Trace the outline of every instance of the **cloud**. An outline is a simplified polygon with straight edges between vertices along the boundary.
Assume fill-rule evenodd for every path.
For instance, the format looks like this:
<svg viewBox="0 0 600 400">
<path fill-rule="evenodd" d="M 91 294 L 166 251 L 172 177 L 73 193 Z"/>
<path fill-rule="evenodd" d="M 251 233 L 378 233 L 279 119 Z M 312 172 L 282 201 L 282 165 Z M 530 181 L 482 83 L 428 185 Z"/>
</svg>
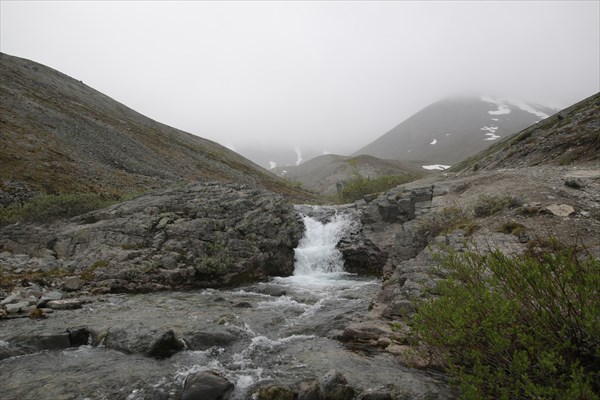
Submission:
<svg viewBox="0 0 600 400">
<path fill-rule="evenodd" d="M 4 52 L 38 61 L 64 72 L 154 119 L 186 131 L 239 148 L 249 145 L 265 148 L 297 145 L 301 148 L 317 147 L 337 153 L 349 153 L 367 144 L 425 106 L 450 95 L 469 93 L 534 101 L 543 105 L 565 107 L 600 90 L 600 2 L 517 2 L 4 2 L 0 4 L 0 48 Z"/>
</svg>

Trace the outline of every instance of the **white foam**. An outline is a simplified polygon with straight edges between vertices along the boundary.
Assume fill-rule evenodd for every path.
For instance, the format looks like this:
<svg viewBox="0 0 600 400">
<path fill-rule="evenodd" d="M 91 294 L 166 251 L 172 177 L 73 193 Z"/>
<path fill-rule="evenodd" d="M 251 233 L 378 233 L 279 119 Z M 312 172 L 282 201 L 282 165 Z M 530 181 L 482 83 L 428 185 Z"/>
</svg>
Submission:
<svg viewBox="0 0 600 400">
<path fill-rule="evenodd" d="M 433 141 L 429 144 L 431 145 L 435 145 L 437 143 L 437 139 L 433 139 Z"/>
<path fill-rule="evenodd" d="M 340 252 L 336 247 L 346 230 L 350 228 L 354 223 L 350 215 L 342 214 L 336 214 L 330 222 L 324 224 L 308 216 L 303 216 L 305 228 L 304 235 L 295 251 L 295 266 L 294 275 L 309 275 L 317 273 L 343 272 L 343 260 Z"/>
<path fill-rule="evenodd" d="M 435 164 L 433 165 L 425 165 L 421 167 L 427 170 L 444 170 L 449 168 L 452 166 L 448 165 Z"/>
</svg>

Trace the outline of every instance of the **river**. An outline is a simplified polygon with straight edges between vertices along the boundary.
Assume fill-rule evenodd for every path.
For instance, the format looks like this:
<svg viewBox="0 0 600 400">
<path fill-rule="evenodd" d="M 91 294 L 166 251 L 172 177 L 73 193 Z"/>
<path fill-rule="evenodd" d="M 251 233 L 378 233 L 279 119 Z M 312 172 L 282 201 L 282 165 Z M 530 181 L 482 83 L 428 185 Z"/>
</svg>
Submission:
<svg viewBox="0 0 600 400">
<path fill-rule="evenodd" d="M 357 351 L 346 347 L 336 339 L 348 324 L 366 314 L 370 302 L 380 287 L 380 279 L 360 277 L 344 272 L 341 256 L 335 247 L 343 233 L 355 223 L 348 214 L 335 214 L 324 223 L 304 215 L 306 232 L 297 249 L 294 275 L 230 290 L 206 290 L 141 294 L 114 294 L 99 296 L 79 310 L 55 312 L 49 319 L 36 321 L 21 319 L 1 322 L 0 346 L 10 346 L 21 337 L 49 334 L 84 325 L 106 339 L 96 344 L 58 350 L 49 350 L 0 360 L 0 399 L 179 399 L 186 376 L 190 373 L 207 370 L 218 371 L 236 386 L 228 399 L 251 399 L 256 387 L 270 382 L 291 385 L 322 376 L 332 369 L 338 369 L 360 393 L 368 389 L 387 388 L 399 398 L 445 398 L 443 378 L 438 375 L 401 367 L 389 353 Z M 169 329 L 184 338 L 187 348 L 166 359 L 160 360 L 145 356 L 135 349 Z"/>
</svg>

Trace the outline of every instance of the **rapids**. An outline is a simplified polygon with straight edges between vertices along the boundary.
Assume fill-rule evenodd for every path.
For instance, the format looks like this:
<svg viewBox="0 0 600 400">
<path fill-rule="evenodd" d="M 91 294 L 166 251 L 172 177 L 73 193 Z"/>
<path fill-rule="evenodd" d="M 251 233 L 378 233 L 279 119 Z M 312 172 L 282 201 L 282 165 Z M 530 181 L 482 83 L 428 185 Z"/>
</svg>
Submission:
<svg viewBox="0 0 600 400">
<path fill-rule="evenodd" d="M 386 387 L 403 398 L 445 398 L 444 382 L 440 376 L 401 367 L 390 354 L 379 352 L 364 353 L 348 349 L 336 339 L 347 325 L 367 313 L 369 304 L 380 287 L 379 279 L 360 277 L 343 272 L 343 262 L 335 247 L 344 231 L 355 223 L 350 216 L 336 213 L 325 224 L 309 216 L 303 216 L 306 228 L 305 235 L 296 250 L 296 269 L 293 276 L 273 279 L 233 290 L 203 290 L 187 292 L 165 292 L 145 294 L 113 294 L 100 296 L 81 309 L 56 313 L 46 320 L 34 321 L 24 319 L 4 321 L 0 333 L 0 346 L 7 346 L 21 336 L 60 331 L 70 327 L 83 326 L 121 338 L 119 342 L 61 350 L 47 351 L 0 360 L 1 399 L 179 399 L 186 376 L 191 373 L 206 370 L 217 370 L 236 386 L 229 399 L 251 399 L 256 387 L 268 383 L 295 385 L 303 381 L 318 378 L 334 368 L 341 372 L 358 391 Z M 170 328 L 183 338 L 217 333 L 227 339 L 201 350 L 184 350 L 164 360 L 156 360 L 134 352 L 136 340 L 150 336 L 154 337 Z"/>
</svg>

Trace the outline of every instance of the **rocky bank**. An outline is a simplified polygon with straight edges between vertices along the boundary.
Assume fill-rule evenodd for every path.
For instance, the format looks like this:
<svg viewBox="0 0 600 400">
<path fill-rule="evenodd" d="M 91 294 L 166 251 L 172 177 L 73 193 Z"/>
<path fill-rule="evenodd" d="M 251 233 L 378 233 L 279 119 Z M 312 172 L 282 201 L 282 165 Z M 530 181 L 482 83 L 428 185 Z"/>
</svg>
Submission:
<svg viewBox="0 0 600 400">
<path fill-rule="evenodd" d="M 93 293 L 112 292 L 140 292 L 170 289 L 234 286 L 265 279 L 269 276 L 288 276 L 294 271 L 294 248 L 302 235 L 303 227 L 291 205 L 280 196 L 266 190 L 254 189 L 235 184 L 209 183 L 198 183 L 152 193 L 124 203 L 67 220 L 45 225 L 24 223 L 3 227 L 0 233 L 0 262 L 3 280 L 31 278 L 43 284 L 49 281 L 65 286 L 65 290 L 87 290 Z"/>
</svg>

